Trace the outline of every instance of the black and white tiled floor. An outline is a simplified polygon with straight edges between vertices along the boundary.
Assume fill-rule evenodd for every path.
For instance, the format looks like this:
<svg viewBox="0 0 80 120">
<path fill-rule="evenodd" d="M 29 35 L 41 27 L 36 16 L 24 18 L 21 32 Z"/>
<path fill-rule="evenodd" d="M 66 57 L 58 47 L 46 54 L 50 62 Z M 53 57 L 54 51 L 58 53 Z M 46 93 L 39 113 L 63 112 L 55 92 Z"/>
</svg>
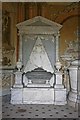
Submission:
<svg viewBox="0 0 80 120">
<path fill-rule="evenodd" d="M 39 120 L 37 119 L 42 120 L 50 120 L 48 119 L 57 120 L 64 120 L 62 119 L 64 118 L 67 120 L 68 120 L 68 118 L 71 120 L 78 120 L 80 117 L 79 115 L 78 117 L 78 111 L 75 109 L 67 105 L 63 106 L 47 105 L 49 104 L 45 105 L 36 105 L 38 104 L 34 105 L 25 105 L 27 104 L 21 105 L 14 105 L 10 104 L 10 101 L 8 96 L 4 96 L 6 97 L 3 97 L 2 104 L 2 117 L 3 119 L 1 120 L 9 120 L 22 118 L 20 119 L 23 120 L 26 118 L 26 120 L 36 120 L 34 119 Z"/>
</svg>

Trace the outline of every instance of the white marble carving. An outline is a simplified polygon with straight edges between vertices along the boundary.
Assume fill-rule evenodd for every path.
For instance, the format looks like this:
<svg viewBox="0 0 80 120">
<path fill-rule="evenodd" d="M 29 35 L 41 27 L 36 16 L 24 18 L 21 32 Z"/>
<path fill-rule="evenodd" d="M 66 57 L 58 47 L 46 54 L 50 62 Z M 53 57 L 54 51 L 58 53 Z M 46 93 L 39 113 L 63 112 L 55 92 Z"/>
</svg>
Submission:
<svg viewBox="0 0 80 120">
<path fill-rule="evenodd" d="M 40 38 L 38 37 L 35 44 L 31 54 L 28 62 L 24 70 L 25 73 L 29 71 L 35 70 L 34 69 L 39 67 L 42 68 L 48 72 L 49 72 L 53 73 L 54 71 L 51 64 L 47 54 L 43 45 Z"/>
<path fill-rule="evenodd" d="M 64 70 L 64 84 L 67 90 L 67 96 L 69 92 L 70 90 L 70 79 L 68 70 L 66 69 L 68 69 L 65 65 Z"/>
<path fill-rule="evenodd" d="M 50 88 L 51 87 L 49 83 L 45 84 L 36 84 L 32 83 L 34 84 L 29 83 L 27 86 L 27 87 L 36 88 Z"/>
<path fill-rule="evenodd" d="M 18 72 L 19 71 L 20 71 L 22 67 L 22 61 L 21 63 L 20 58 L 17 63 Z"/>
<path fill-rule="evenodd" d="M 23 80 L 24 86 L 27 86 L 28 85 L 28 81 L 29 81 L 26 75 L 23 75 Z"/>
<path fill-rule="evenodd" d="M 59 62 L 61 61 L 57 61 L 55 65 L 55 66 L 57 70 L 55 71 L 56 79 L 55 86 L 53 87 L 58 88 L 64 88 L 64 85 L 62 84 L 63 80 L 63 74 L 60 70 L 62 66 L 63 65 Z"/>
<path fill-rule="evenodd" d="M 46 84 L 49 84 L 49 80 L 46 80 Z"/>
<path fill-rule="evenodd" d="M 34 35 L 38 34 L 42 34 L 45 35 L 43 34 L 49 35 L 47 34 L 52 35 L 58 31 L 62 28 L 62 25 L 59 24 L 49 20 L 45 18 L 40 16 L 37 16 L 29 20 L 22 22 L 18 24 L 17 25 L 18 30 L 19 28 L 19 33 L 22 34 L 27 34 L 25 33 L 30 34 L 34 34 Z M 37 21 L 39 23 L 40 24 L 36 25 Z M 41 25 L 42 23 L 43 25 L 44 26 Z"/>
<path fill-rule="evenodd" d="M 24 65 L 23 72 L 20 70 L 21 66 L 21 64 L 19 64 L 18 70 L 15 74 L 15 83 L 12 89 L 11 90 L 11 103 L 14 104 L 49 104 L 62 105 L 66 104 L 66 89 L 64 89 L 64 85 L 62 83 L 62 74 L 59 70 L 61 68 L 60 63 L 56 64 L 58 71 L 54 74 L 54 67 L 53 69 L 55 62 L 52 67 L 52 63 L 51 60 L 54 62 L 59 59 L 59 30 L 61 29 L 62 25 L 60 25 L 47 19 L 40 16 L 38 16 L 36 17 L 31 19 L 18 24 L 17 23 L 17 27 L 19 30 L 20 41 L 19 52 L 19 58 L 24 64 L 24 62 L 22 58 L 23 58 L 22 52 L 23 53 L 23 49 L 21 48 L 25 47 L 25 49 L 26 53 L 23 54 L 28 54 L 29 54 L 29 58 L 26 60 L 28 60 L 26 65 Z M 29 72 L 29 73 L 33 70 L 37 68 L 41 68 L 46 71 L 52 73 L 53 75 L 49 81 L 49 77 L 45 79 L 45 82 L 41 83 L 42 78 L 39 78 L 38 77 L 39 82 L 34 83 L 32 79 L 26 77 L 27 74 L 25 73 Z M 30 40 L 32 40 L 32 39 L 37 41 L 32 45 L 34 45 L 33 50 L 31 47 L 30 55 L 29 52 L 30 51 L 27 51 L 25 46 L 23 43 L 24 40 L 28 40 L 25 44 Z M 38 73 L 39 73 L 39 77 L 41 77 L 42 73 L 41 75 L 38 70 L 37 74 Z M 33 76 L 33 79 L 37 78 Z M 57 57 L 54 59 L 55 55 Z M 25 59 L 28 56 L 26 55 Z M 42 72 L 44 73 L 44 71 L 39 71 Z M 55 46 L 56 44 L 56 48 Z M 53 57 L 53 61 L 52 59 Z M 56 74 L 56 78 L 55 76 Z"/>
<path fill-rule="evenodd" d="M 22 61 L 21 63 L 20 58 L 17 63 L 17 67 L 18 71 L 14 73 L 15 75 L 15 83 L 13 87 L 19 87 L 17 88 L 23 87 L 22 80 L 22 74 L 23 74 L 21 70 L 22 66 Z"/>
<path fill-rule="evenodd" d="M 28 34 L 28 35 L 24 37 L 24 39 L 27 43 L 27 40 L 36 40 L 38 37 L 42 40 L 46 40 L 44 41 L 51 40 L 52 40 L 53 44 L 55 40 L 53 35 L 46 35 L 48 34 L 44 35 L 46 34 L 40 35 L 32 35 Z"/>
<path fill-rule="evenodd" d="M 55 81 L 54 80 L 54 73 L 49 82 L 51 87 L 53 87 Z"/>
</svg>

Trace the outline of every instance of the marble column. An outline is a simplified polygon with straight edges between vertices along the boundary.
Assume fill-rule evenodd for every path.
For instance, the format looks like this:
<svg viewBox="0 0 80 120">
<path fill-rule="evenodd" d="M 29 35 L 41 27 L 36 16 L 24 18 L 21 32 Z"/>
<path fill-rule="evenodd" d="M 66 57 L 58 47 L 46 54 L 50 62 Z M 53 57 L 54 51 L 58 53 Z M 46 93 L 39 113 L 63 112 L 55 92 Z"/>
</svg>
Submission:
<svg viewBox="0 0 80 120">
<path fill-rule="evenodd" d="M 56 35 L 56 61 L 60 60 L 59 59 L 59 41 L 60 33 L 59 31 Z"/>
<path fill-rule="evenodd" d="M 77 76 L 78 82 L 78 88 L 77 86 L 78 90 L 78 93 L 77 102 L 80 107 L 80 68 L 79 66 L 77 75 L 78 77 Z"/>
<path fill-rule="evenodd" d="M 22 34 L 20 34 L 19 37 L 19 57 L 18 61 L 20 59 L 21 62 L 22 60 Z"/>
<path fill-rule="evenodd" d="M 80 78 L 79 76 L 80 72 L 79 61 L 77 60 L 73 62 L 72 62 L 70 67 L 69 68 L 70 81 L 71 89 L 69 93 L 69 99 L 68 97 L 69 101 L 68 102 L 70 106 L 77 107 L 78 105 L 79 102 L 80 104 L 80 95 L 79 97 L 80 93 L 80 89 L 79 91 L 78 87 L 79 89 L 78 85 L 80 85 L 80 80 L 79 82 Z M 75 65 L 75 63 L 76 63 L 76 64 Z"/>
<path fill-rule="evenodd" d="M 64 70 L 64 84 L 67 90 L 67 96 L 70 90 L 70 85 L 69 74 L 68 69 L 65 65 Z"/>
</svg>

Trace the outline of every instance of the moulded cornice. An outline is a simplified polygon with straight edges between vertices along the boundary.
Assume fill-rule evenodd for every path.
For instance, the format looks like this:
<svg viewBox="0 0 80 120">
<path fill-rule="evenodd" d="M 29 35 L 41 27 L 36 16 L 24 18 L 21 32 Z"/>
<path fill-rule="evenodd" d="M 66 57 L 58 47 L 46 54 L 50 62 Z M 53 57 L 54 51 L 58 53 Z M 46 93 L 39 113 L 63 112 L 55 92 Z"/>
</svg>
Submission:
<svg viewBox="0 0 80 120">
<path fill-rule="evenodd" d="M 16 25 L 17 28 L 20 29 L 24 28 L 25 25 L 25 27 L 30 26 L 28 27 L 33 26 L 31 27 L 35 26 L 38 27 L 36 26 L 40 27 L 39 26 L 43 27 L 46 26 L 50 27 L 54 29 L 55 28 L 58 32 L 62 27 L 63 26 L 57 23 L 47 19 L 41 16 L 36 16 L 38 17 L 35 17 L 31 19 L 27 20 Z"/>
</svg>

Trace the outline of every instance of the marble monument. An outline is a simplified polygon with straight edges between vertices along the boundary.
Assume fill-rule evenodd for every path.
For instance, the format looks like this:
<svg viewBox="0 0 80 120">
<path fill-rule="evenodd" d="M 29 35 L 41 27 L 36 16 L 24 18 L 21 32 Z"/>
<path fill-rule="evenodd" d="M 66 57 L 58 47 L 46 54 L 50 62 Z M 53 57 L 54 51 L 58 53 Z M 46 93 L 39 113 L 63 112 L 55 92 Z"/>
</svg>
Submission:
<svg viewBox="0 0 80 120">
<path fill-rule="evenodd" d="M 63 73 L 61 69 L 62 65 L 59 60 L 59 42 L 60 30 L 62 27 L 62 25 L 58 24 L 40 16 L 38 16 L 33 18 L 17 24 L 17 28 L 19 29 L 20 45 L 19 46 L 19 61 L 17 62 L 17 66 L 18 70 L 14 73 L 15 75 L 15 82 L 12 88 L 11 89 L 11 103 L 14 104 L 47 104 L 64 105 L 67 103 L 66 96 L 66 89 L 64 85 L 63 78 Z"/>
</svg>

